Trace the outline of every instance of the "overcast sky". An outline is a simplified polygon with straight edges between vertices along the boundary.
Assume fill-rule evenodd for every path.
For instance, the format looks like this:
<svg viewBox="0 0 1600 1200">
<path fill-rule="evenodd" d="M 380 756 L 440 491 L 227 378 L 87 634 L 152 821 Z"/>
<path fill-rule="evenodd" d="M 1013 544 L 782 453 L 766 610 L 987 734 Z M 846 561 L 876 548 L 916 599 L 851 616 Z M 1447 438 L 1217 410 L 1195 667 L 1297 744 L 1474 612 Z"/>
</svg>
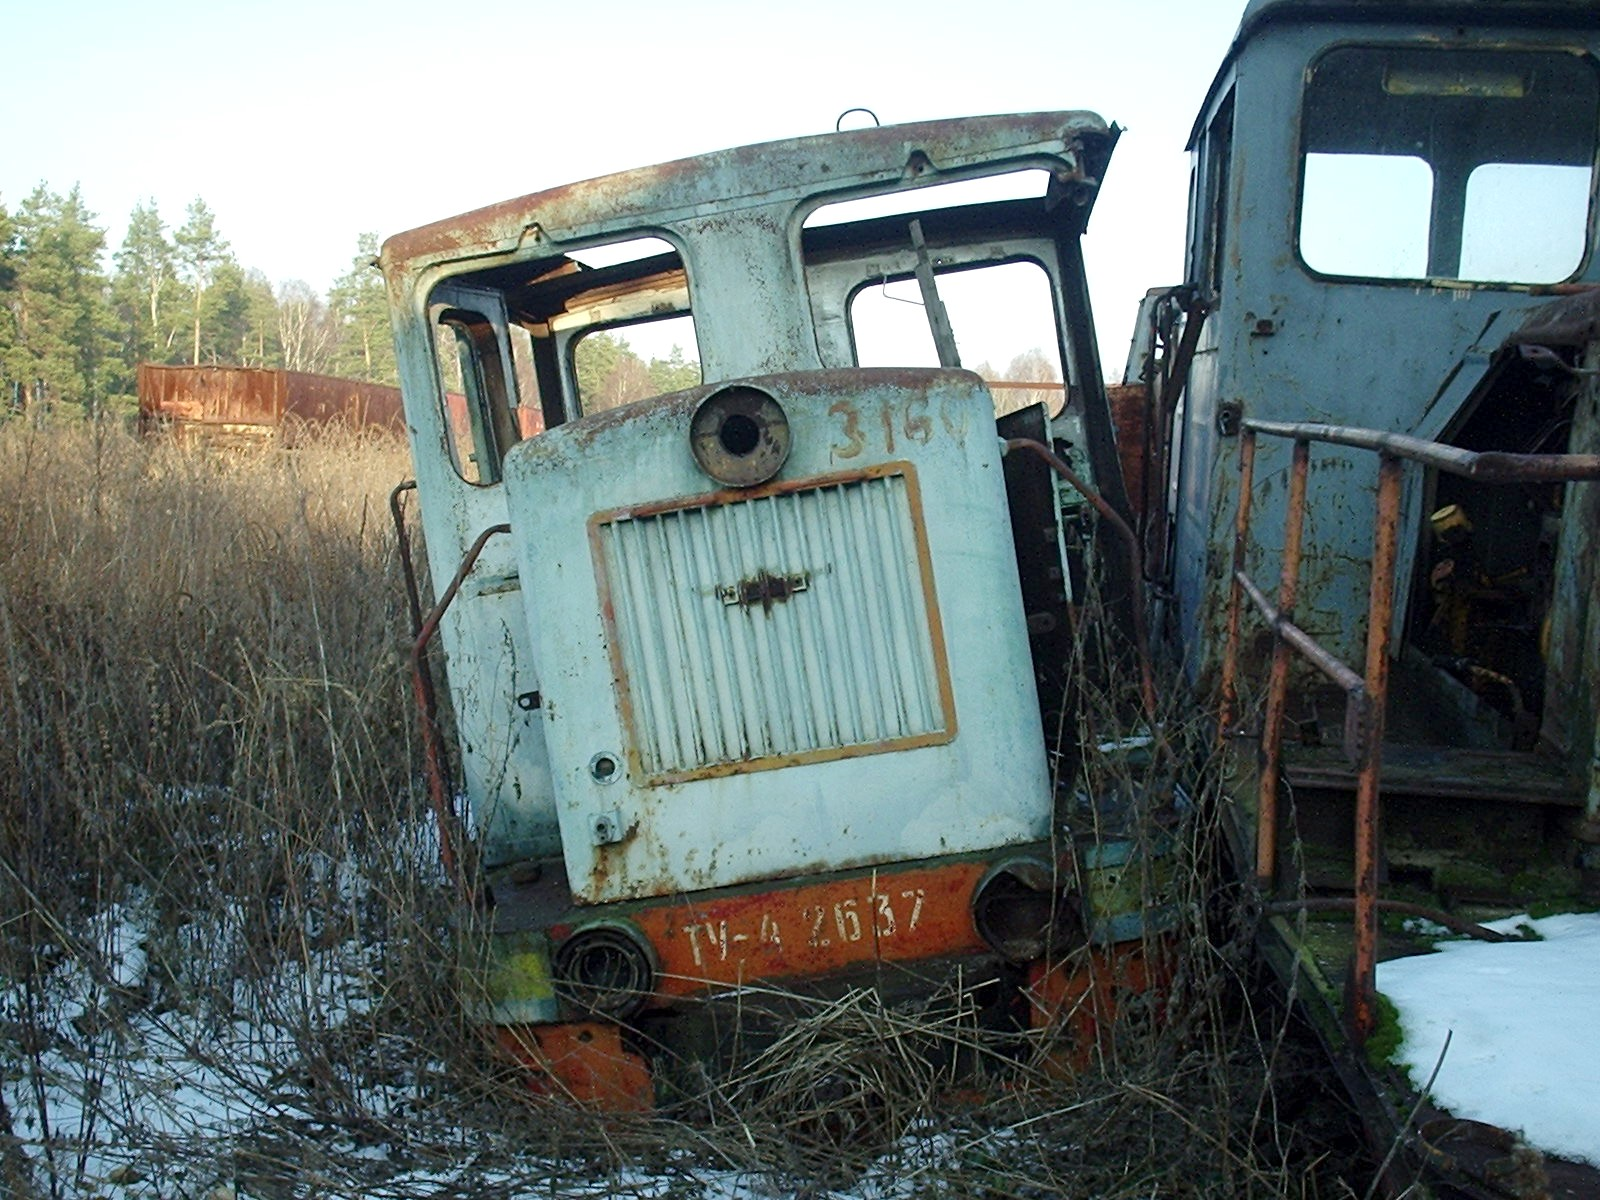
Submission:
<svg viewBox="0 0 1600 1200">
<path fill-rule="evenodd" d="M 831 130 L 843 109 L 864 104 L 887 123 L 986 113 L 1085 107 L 1126 127 L 1088 233 L 1089 268 L 1108 377 L 1118 378 L 1137 299 L 1150 286 L 1178 281 L 1187 175 L 1186 133 L 1241 14 L 1243 0 L 1052 0 L 819 0 L 795 7 L 709 0 L 526 5 L 337 0 L 62 0 L 50 5 L 0 0 L 4 72 L 0 82 L 0 202 L 12 210 L 40 181 L 61 192 L 78 183 L 115 249 L 134 203 L 152 198 L 170 227 L 181 224 L 189 200 L 203 196 L 240 261 L 278 282 L 299 278 L 321 291 L 348 266 L 362 231 L 386 235 L 460 211 L 597 174 L 735 145 Z"/>
</svg>

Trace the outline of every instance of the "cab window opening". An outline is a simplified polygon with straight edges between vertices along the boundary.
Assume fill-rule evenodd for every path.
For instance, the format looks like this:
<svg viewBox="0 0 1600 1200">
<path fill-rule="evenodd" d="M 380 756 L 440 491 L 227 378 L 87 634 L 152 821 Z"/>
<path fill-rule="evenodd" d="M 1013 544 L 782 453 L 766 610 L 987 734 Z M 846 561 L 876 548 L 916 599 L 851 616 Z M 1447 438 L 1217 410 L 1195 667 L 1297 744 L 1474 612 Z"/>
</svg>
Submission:
<svg viewBox="0 0 1600 1200">
<path fill-rule="evenodd" d="M 1045 404 L 1052 417 L 1061 416 L 1067 400 L 1052 285 L 1047 273 L 1037 261 L 1021 259 L 933 272 L 938 292 L 947 312 L 963 365 L 987 380 L 994 394 L 997 417 L 1038 402 Z M 915 276 L 899 275 L 861 284 L 849 301 L 849 319 L 857 366 L 938 366 L 939 358 Z"/>
<path fill-rule="evenodd" d="M 1351 46 L 1332 49 L 1313 65 L 1304 94 L 1298 248 L 1304 265 L 1320 275 L 1355 278 L 1548 284 L 1570 279 L 1586 264 L 1600 79 L 1590 58 L 1560 51 L 1446 50 L 1398 46 Z"/>
<path fill-rule="evenodd" d="M 570 252 L 500 264 L 455 277 L 437 286 L 431 299 L 448 447 L 455 470 L 470 484 L 498 483 L 502 458 L 515 443 L 581 415 L 700 382 L 700 367 L 683 256 L 674 244 L 652 233 L 577 245 Z"/>
<path fill-rule="evenodd" d="M 447 441 L 454 466 L 465 482 L 488 486 L 500 481 L 502 454 L 522 436 L 510 399 L 498 341 L 492 322 L 479 313 L 454 308 L 443 310 L 436 319 L 436 336 Z"/>
<path fill-rule="evenodd" d="M 585 329 L 571 340 L 571 371 L 581 413 L 586 415 L 697 386 L 703 381 L 692 316 L 684 313 L 642 321 L 617 323 Z"/>
</svg>

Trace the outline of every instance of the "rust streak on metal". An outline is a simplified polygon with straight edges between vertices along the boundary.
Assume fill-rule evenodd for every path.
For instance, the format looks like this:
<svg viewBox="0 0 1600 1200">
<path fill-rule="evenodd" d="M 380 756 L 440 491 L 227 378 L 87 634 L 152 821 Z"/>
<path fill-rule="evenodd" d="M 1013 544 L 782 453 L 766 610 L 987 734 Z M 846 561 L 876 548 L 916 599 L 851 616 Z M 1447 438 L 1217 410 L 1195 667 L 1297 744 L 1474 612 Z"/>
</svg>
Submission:
<svg viewBox="0 0 1600 1200">
<path fill-rule="evenodd" d="M 422 621 L 421 605 L 409 535 L 405 521 L 403 502 L 404 493 L 417 489 L 416 480 L 407 480 L 397 484 L 390 494 L 389 503 L 392 520 L 395 528 L 407 598 L 413 639 L 420 632 Z"/>
<path fill-rule="evenodd" d="M 1241 601 L 1240 581 L 1244 572 L 1250 526 L 1256 434 L 1247 428 L 1240 440 L 1239 490 L 1232 565 L 1232 583 L 1227 613 L 1227 635 L 1222 668 L 1218 730 L 1218 744 L 1224 746 L 1238 719 L 1237 675 L 1240 643 Z"/>
<path fill-rule="evenodd" d="M 702 156 L 629 170 L 520 197 L 396 235 L 385 242 L 380 259 L 387 264 L 461 252 L 495 253 L 546 234 L 556 241 L 590 225 L 617 226 L 714 205 L 727 209 L 762 197 L 727 196 L 726 180 L 754 175 L 772 180 L 768 192 L 800 187 L 830 170 L 844 187 L 854 180 L 903 177 L 911 163 L 913 174 L 937 181 L 941 171 L 1010 150 L 1018 160 L 1046 160 L 1062 182 L 1096 183 L 1086 172 L 1085 144 L 1105 142 L 1113 134 L 1100 118 L 1088 112 L 1066 111 L 918 123 L 816 135 L 713 152 Z"/>
<path fill-rule="evenodd" d="M 771 612 L 774 605 L 785 602 L 798 593 L 808 590 L 807 576 L 803 572 L 778 574 L 764 569 L 753 576 L 745 578 L 723 589 L 723 603 L 745 607 L 761 607 L 764 612 Z"/>
<path fill-rule="evenodd" d="M 1364 734 L 1364 750 L 1358 782 L 1355 822 L 1355 950 L 1351 996 L 1347 1014 L 1354 1039 L 1363 1044 L 1376 1026 L 1376 988 L 1379 791 L 1385 711 L 1403 473 L 1403 459 L 1384 453 L 1380 463 L 1368 623 L 1365 672 L 1370 711 Z"/>
<path fill-rule="evenodd" d="M 1275 637 L 1263 731 L 1260 746 L 1261 763 L 1258 780 L 1256 859 L 1256 883 L 1263 892 L 1270 890 L 1277 870 L 1277 795 L 1283 727 L 1293 647 L 1280 634 Z M 1292 625 L 1300 572 L 1309 458 L 1309 442 L 1299 438 L 1294 444 L 1285 526 L 1277 610 Z"/>
<path fill-rule="evenodd" d="M 144 363 L 138 367 L 139 427 L 144 435 L 168 430 L 177 438 L 259 442 L 280 438 L 292 443 L 300 426 L 342 426 L 404 431 L 405 421 L 399 388 L 297 371 L 229 366 L 174 366 Z"/>
<path fill-rule="evenodd" d="M 442 783 L 446 774 L 442 741 L 437 720 L 437 694 L 430 663 L 425 653 L 412 653 L 413 683 L 423 744 L 426 775 L 429 781 L 430 797 L 438 822 L 440 806 L 438 794 L 434 790 L 435 779 Z M 403 498 L 405 493 L 417 489 L 416 481 L 410 480 L 398 484 L 390 494 L 389 503 L 401 560 L 413 640 L 422 635 L 423 617 L 409 534 L 405 520 Z M 441 859 L 445 859 L 448 832 L 441 823 Z M 448 872 L 455 873 L 453 850 L 445 864 Z"/>
<path fill-rule="evenodd" d="M 1034 439 L 1016 438 L 1004 442 L 1006 452 L 1018 449 L 1028 450 L 1041 458 L 1087 500 L 1124 540 L 1128 552 L 1132 586 L 1140 588 L 1144 580 L 1142 558 L 1138 537 L 1127 523 L 1105 499 L 1049 448 Z M 1136 651 L 1140 671 L 1142 704 L 1147 719 L 1153 723 L 1157 718 L 1157 702 L 1142 597 L 1135 595 L 1130 604 Z"/>
</svg>

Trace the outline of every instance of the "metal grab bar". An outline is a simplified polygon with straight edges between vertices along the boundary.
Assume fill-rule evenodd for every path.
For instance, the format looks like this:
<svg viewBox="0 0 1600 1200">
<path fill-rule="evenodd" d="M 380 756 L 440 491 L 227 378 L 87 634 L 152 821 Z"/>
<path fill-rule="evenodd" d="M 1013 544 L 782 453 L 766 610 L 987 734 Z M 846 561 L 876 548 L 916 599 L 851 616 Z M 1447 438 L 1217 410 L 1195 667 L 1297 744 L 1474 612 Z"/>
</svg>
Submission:
<svg viewBox="0 0 1600 1200">
<path fill-rule="evenodd" d="M 510 525 L 502 523 L 484 529 L 471 545 L 447 588 L 421 624 L 412 643 L 411 660 L 415 698 L 418 705 L 429 794 L 440 843 L 440 860 L 469 907 L 475 899 L 475 892 L 455 853 L 453 831 L 457 818 L 448 790 L 442 742 L 434 719 L 434 698 L 431 675 L 426 662 L 427 646 L 488 541 L 495 535 L 511 533 Z"/>
<path fill-rule="evenodd" d="M 1414 437 L 1358 427 L 1248 419 L 1241 423 L 1240 482 L 1219 710 L 1219 739 L 1226 743 L 1238 718 L 1237 683 L 1243 600 L 1248 597 L 1274 631 L 1274 649 L 1261 746 L 1257 797 L 1256 882 L 1263 893 L 1271 890 L 1277 865 L 1277 790 L 1291 651 L 1299 653 L 1346 691 L 1346 750 L 1358 768 L 1355 821 L 1354 950 L 1347 1018 L 1354 1040 L 1363 1044 L 1376 1025 L 1377 879 L 1381 766 L 1403 473 L 1407 460 L 1485 483 L 1548 482 L 1600 480 L 1600 455 L 1551 455 L 1471 451 Z M 1364 675 L 1358 676 L 1292 622 L 1300 569 L 1310 445 L 1315 442 L 1377 452 L 1379 463 Z M 1246 573 L 1257 435 L 1291 439 L 1294 443 L 1278 601 L 1275 608 Z"/>
<path fill-rule="evenodd" d="M 1382 455 L 1419 462 L 1447 473 L 1489 483 L 1583 481 L 1600 479 L 1600 455 L 1570 454 L 1537 454 L 1484 451 L 1475 452 L 1415 437 L 1359 427 L 1309 423 L 1287 423 L 1248 419 L 1241 423 L 1245 430 L 1299 441 L 1327 443 L 1375 451 Z"/>
<path fill-rule="evenodd" d="M 1225 741 L 1238 715 L 1237 681 L 1242 601 L 1247 593 L 1274 630 L 1274 649 L 1265 723 L 1262 732 L 1257 796 L 1256 883 L 1263 893 L 1271 891 L 1277 864 L 1277 790 L 1291 651 L 1300 653 L 1346 690 L 1346 748 L 1358 766 L 1355 824 L 1354 952 L 1346 1017 L 1354 1040 L 1363 1045 L 1376 1025 L 1377 888 L 1379 785 L 1404 458 L 1381 447 L 1370 588 L 1365 673 L 1360 677 L 1292 622 L 1297 594 L 1311 442 L 1315 440 L 1354 445 L 1354 434 L 1380 433 L 1334 427 L 1247 421 L 1241 425 L 1240 489 L 1223 669 L 1220 735 Z M 1257 434 L 1293 438 L 1294 444 L 1278 605 L 1274 610 L 1244 569 L 1249 533 L 1253 471 Z"/>
</svg>

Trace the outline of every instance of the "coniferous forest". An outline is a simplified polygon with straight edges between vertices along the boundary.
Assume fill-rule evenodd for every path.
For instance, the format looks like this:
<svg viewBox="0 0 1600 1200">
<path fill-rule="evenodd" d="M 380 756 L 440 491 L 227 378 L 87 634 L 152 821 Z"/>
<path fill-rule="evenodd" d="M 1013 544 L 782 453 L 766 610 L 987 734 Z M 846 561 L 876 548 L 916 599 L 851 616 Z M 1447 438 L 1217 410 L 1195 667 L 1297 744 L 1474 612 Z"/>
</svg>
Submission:
<svg viewBox="0 0 1600 1200">
<path fill-rule="evenodd" d="M 378 247 L 377 235 L 361 235 L 349 268 L 322 297 L 299 279 L 274 284 L 262 271 L 245 266 L 236 259 L 212 209 L 197 197 L 174 228 L 151 200 L 134 206 L 121 246 L 113 249 L 77 186 L 62 195 L 42 184 L 16 206 L 0 205 L 0 395 L 11 408 L 43 404 L 58 411 L 111 415 L 128 412 L 134 405 L 138 363 L 254 365 L 324 373 L 382 383 L 395 383 L 394 360 L 382 279 L 372 262 Z"/>
<path fill-rule="evenodd" d="M 380 238 L 374 232 L 360 235 L 348 268 L 322 296 L 301 279 L 273 283 L 264 272 L 238 262 L 211 207 L 198 197 L 188 205 L 181 224 L 170 226 L 152 200 L 134 206 L 121 245 L 113 250 L 77 185 L 63 195 L 42 184 L 13 209 L 0 200 L 0 413 L 34 407 L 66 415 L 122 416 L 135 410 L 138 363 L 263 367 L 319 373 L 389 385 L 398 384 L 384 285 L 375 263 Z M 599 398 L 604 407 L 699 382 L 698 364 L 676 346 L 667 357 L 645 361 L 620 337 L 600 332 L 587 338 L 575 364 L 583 394 Z"/>
</svg>

